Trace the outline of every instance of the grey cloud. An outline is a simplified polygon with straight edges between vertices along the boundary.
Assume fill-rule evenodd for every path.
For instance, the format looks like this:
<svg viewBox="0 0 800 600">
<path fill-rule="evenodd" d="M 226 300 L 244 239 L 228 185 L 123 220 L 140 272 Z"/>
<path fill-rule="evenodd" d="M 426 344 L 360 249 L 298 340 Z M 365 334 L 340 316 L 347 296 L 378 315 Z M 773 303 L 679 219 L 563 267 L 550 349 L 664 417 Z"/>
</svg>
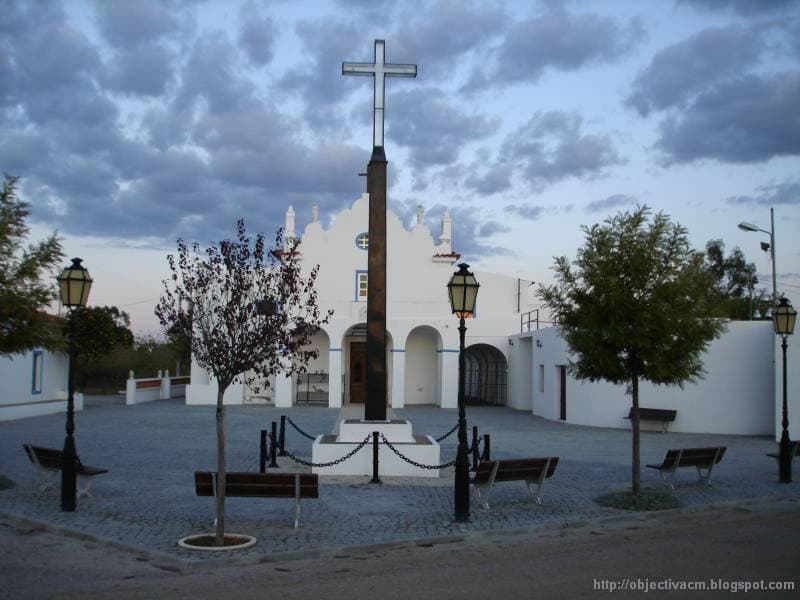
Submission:
<svg viewBox="0 0 800 600">
<path fill-rule="evenodd" d="M 189 16 L 186 10 L 179 14 L 179 3 L 166 0 L 145 0 L 147 1 L 131 2 L 103 1 L 95 3 L 97 25 L 104 38 L 112 47 L 127 48 L 154 41 L 179 30 L 181 20 L 185 23 Z"/>
<path fill-rule="evenodd" d="M 176 57 L 172 51 L 163 45 L 159 44 L 143 44 L 134 51 L 117 53 L 110 63 L 107 78 L 107 85 L 111 89 L 124 94 L 151 96 L 161 96 L 166 90 L 167 86 L 174 77 L 175 66 L 174 62 Z"/>
<path fill-rule="evenodd" d="M 634 204 L 638 201 L 634 196 L 623 194 L 614 194 L 603 199 L 590 202 L 585 208 L 586 212 L 604 212 L 616 208 Z"/>
<path fill-rule="evenodd" d="M 530 220 L 538 220 L 543 215 L 545 211 L 544 207 L 526 204 L 520 205 L 511 204 L 504 207 L 504 211 L 518 217 Z"/>
<path fill-rule="evenodd" d="M 236 49 L 224 33 L 217 31 L 199 35 L 192 49 L 182 74 L 182 88 L 179 93 L 176 104 L 177 108 L 191 107 L 198 98 L 206 99 L 210 113 L 221 113 L 239 110 L 246 110 L 252 106 L 255 87 L 253 83 L 238 72 L 236 59 L 237 55 Z"/>
<path fill-rule="evenodd" d="M 625 25 L 611 18 L 591 13 L 569 13 L 561 6 L 552 7 L 544 14 L 512 25 L 505 38 L 496 50 L 494 64 L 488 71 L 475 71 L 464 88 L 473 91 L 478 90 L 489 84 L 504 83 L 508 84 L 525 81 L 533 82 L 539 79 L 546 69 L 550 68 L 566 71 L 574 71 L 592 63 L 613 61 L 627 53 L 645 37 L 640 20 L 632 19 Z"/>
<path fill-rule="evenodd" d="M 591 134 L 582 132 L 582 119 L 578 114 L 559 111 L 539 112 L 507 138 L 502 149 L 500 162 L 507 164 L 520 164 L 522 174 L 532 188 L 540 189 L 555 182 L 569 177 L 586 178 L 600 175 L 608 167 L 624 163 L 617 152 L 609 135 Z"/>
<path fill-rule="evenodd" d="M 723 28 L 711 28 L 705 29 L 676 44 L 667 47 L 657 52 L 646 69 L 633 82 L 633 90 L 625 102 L 644 116 L 655 110 L 663 110 L 670 107 L 683 105 L 696 93 L 708 89 L 717 81 L 740 73 L 757 62 L 767 47 L 760 31 L 754 27 L 746 28 L 736 25 Z"/>
<path fill-rule="evenodd" d="M 278 83 L 278 89 L 296 94 L 305 104 L 306 109 L 304 115 L 310 126 L 318 130 L 330 131 L 341 128 L 343 119 L 339 111 L 339 103 L 352 91 L 360 88 L 372 90 L 367 77 L 342 77 L 340 64 L 345 61 L 362 62 L 371 61 L 374 54 L 372 41 L 366 44 L 363 33 L 354 24 L 336 23 L 303 22 L 297 25 L 296 31 L 304 46 L 304 54 L 310 59 L 281 77 Z M 393 57 L 391 46 L 387 50 L 387 60 L 397 62 Z"/>
<path fill-rule="evenodd" d="M 500 121 L 480 114 L 469 114 L 458 109 L 445 99 L 442 91 L 435 88 L 414 86 L 414 89 L 394 92 L 392 96 L 392 110 L 387 120 L 387 139 L 410 148 L 411 152 L 410 159 L 412 166 L 418 169 L 425 169 L 431 166 L 448 164 L 457 160 L 460 149 L 469 142 L 484 139 L 496 132 Z"/>
<path fill-rule="evenodd" d="M 488 221 L 481 225 L 478 231 L 478 237 L 489 237 L 498 233 L 505 233 L 511 231 L 510 227 L 500 223 L 496 221 Z"/>
<path fill-rule="evenodd" d="M 747 204 L 772 206 L 777 205 L 800 205 L 800 180 L 788 181 L 760 186 L 756 188 L 756 194 L 751 196 L 735 196 L 727 198 L 726 202 L 730 204 Z"/>
<path fill-rule="evenodd" d="M 511 166 L 506 164 L 491 165 L 480 175 L 478 171 L 472 170 L 464 181 L 465 186 L 482 195 L 489 195 L 507 190 L 511 187 L 511 177 L 513 170 Z"/>
<path fill-rule="evenodd" d="M 709 11 L 718 10 L 729 10 L 744 16 L 751 16 L 766 13 L 778 12 L 787 8 L 796 7 L 796 0 L 678 0 L 678 3 Z"/>
<path fill-rule="evenodd" d="M 776 156 L 797 155 L 800 151 L 800 122 L 796 117 L 800 94 L 800 70 L 781 73 L 744 76 L 735 80 L 721 83 L 711 90 L 700 95 L 681 113 L 673 115 L 662 121 L 659 130 L 661 136 L 655 146 L 665 154 L 665 164 L 693 162 L 702 159 L 713 159 L 725 162 L 743 163 L 764 161 Z"/>
<path fill-rule="evenodd" d="M 278 32 L 273 20 L 263 14 L 262 10 L 251 0 L 241 7 L 239 15 L 240 25 L 238 37 L 239 44 L 251 62 L 262 67 L 272 61 L 273 55 L 273 45 Z"/>
</svg>

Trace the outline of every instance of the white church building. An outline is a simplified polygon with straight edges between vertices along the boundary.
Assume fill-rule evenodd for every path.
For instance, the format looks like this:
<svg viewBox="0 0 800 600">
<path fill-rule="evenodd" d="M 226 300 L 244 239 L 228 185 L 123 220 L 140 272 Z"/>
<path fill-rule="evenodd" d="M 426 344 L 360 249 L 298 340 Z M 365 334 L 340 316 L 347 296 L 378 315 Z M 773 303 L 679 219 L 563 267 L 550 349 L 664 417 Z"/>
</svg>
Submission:
<svg viewBox="0 0 800 600">
<path fill-rule="evenodd" d="M 452 219 L 445 211 L 437 241 L 423 221 L 423 208 L 418 206 L 416 223 L 408 230 L 394 212 L 387 210 L 387 378 L 388 402 L 392 408 L 423 404 L 452 408 L 457 406 L 458 358 L 458 319 L 451 313 L 446 286 L 460 256 L 451 246 Z M 309 373 L 291 378 L 279 376 L 256 398 L 243 383 L 229 387 L 224 401 L 231 404 L 267 402 L 286 407 L 307 402 L 333 407 L 365 402 L 368 217 L 369 196 L 365 193 L 350 207 L 337 215 L 327 230 L 320 222 L 316 206 L 312 207 L 311 221 L 299 236 L 302 261 L 307 269 L 319 264 L 317 287 L 321 311 L 333 310 L 333 317 L 311 340 L 320 355 L 308 365 Z M 473 270 L 480 285 L 475 317 L 468 321 L 466 395 L 469 402 L 506 405 L 509 335 L 520 328 L 520 307 L 527 311 L 527 284 L 511 277 Z M 213 404 L 216 400 L 216 386 L 205 372 L 193 363 L 191 385 L 187 387 L 186 404 Z M 286 214 L 285 237 L 296 237 L 294 211 L 290 206 Z"/>
<path fill-rule="evenodd" d="M 530 320 L 528 291 L 530 282 L 473 269 L 480 286 L 475 317 L 467 321 L 465 391 L 467 403 L 501 405 L 564 423 L 627 429 L 630 400 L 624 386 L 576 380 L 568 372 L 570 353 L 556 326 L 539 329 L 537 322 Z M 419 206 L 415 224 L 408 230 L 395 213 L 387 211 L 387 354 L 388 402 L 393 409 L 422 404 L 456 409 L 458 374 L 458 321 L 450 309 L 446 287 L 460 257 L 452 246 L 452 219 L 445 211 L 437 241 L 423 221 L 423 209 Z M 311 221 L 300 235 L 302 260 L 307 269 L 319 264 L 317 287 L 321 310 L 333 309 L 333 317 L 311 340 L 320 356 L 309 364 L 309 374 L 276 377 L 256 396 L 244 384 L 234 384 L 226 391 L 225 404 L 268 403 L 282 408 L 305 403 L 335 408 L 364 402 L 365 387 L 368 194 L 364 194 L 337 216 L 327 230 L 320 222 L 316 207 L 312 207 Z M 705 378 L 681 387 L 654 386 L 642 381 L 640 406 L 678 411 L 670 432 L 754 435 L 780 435 L 782 390 L 781 350 L 770 321 L 730 322 L 725 333 L 710 344 L 704 359 Z M 800 402 L 797 379 L 800 374 L 800 351 L 795 339 L 800 333 L 789 338 L 789 429 L 793 437 L 800 435 Z M 186 395 L 186 404 L 216 404 L 216 385 L 205 371 L 194 363 Z M 296 237 L 295 214 L 291 207 L 286 211 L 285 236 Z"/>
</svg>

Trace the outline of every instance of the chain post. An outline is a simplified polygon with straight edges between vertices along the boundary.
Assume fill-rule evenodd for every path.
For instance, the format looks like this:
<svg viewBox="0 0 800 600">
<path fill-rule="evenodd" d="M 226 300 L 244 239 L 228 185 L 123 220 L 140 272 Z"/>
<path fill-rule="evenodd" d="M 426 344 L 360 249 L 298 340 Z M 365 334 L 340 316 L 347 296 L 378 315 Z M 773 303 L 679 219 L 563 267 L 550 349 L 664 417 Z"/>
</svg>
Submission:
<svg viewBox="0 0 800 600">
<path fill-rule="evenodd" d="M 271 468 L 279 468 L 277 461 L 277 424 L 274 420 L 271 423 L 270 448 L 270 456 L 271 458 L 269 466 Z"/>
<path fill-rule="evenodd" d="M 490 435 L 488 434 L 484 434 L 484 449 L 482 457 L 482 461 L 491 461 L 491 456 Z"/>
<path fill-rule="evenodd" d="M 267 447 L 266 439 L 267 437 L 267 431 L 262 429 L 260 432 L 260 441 L 259 464 L 259 473 L 266 473 Z"/>
<path fill-rule="evenodd" d="M 372 433 L 373 451 L 373 473 L 372 480 L 369 482 L 372 484 L 383 484 L 379 476 L 379 432 L 375 431 Z"/>
<path fill-rule="evenodd" d="M 472 459 L 472 470 L 476 472 L 477 468 L 479 459 L 479 442 L 478 444 L 479 437 L 478 430 L 478 426 L 472 426 L 472 445 L 471 449 Z"/>
<path fill-rule="evenodd" d="M 280 418 L 279 441 L 278 443 L 279 447 L 279 456 L 286 456 L 285 445 L 285 430 L 286 416 L 282 414 Z"/>
</svg>

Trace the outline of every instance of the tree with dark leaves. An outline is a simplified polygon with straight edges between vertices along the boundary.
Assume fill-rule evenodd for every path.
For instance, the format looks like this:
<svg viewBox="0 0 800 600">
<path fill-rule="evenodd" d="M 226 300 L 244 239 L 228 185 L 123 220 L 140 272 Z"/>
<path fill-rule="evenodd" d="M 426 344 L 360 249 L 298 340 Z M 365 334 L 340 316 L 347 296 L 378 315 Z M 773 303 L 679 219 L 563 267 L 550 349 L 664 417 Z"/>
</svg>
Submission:
<svg viewBox="0 0 800 600">
<path fill-rule="evenodd" d="M 756 292 L 755 287 L 759 282 L 756 272 L 756 267 L 754 263 L 748 263 L 740 248 L 735 247 L 729 255 L 725 257 L 725 246 L 723 240 L 717 239 L 709 241 L 706 245 L 706 255 L 705 262 L 707 270 L 713 274 L 715 287 L 719 296 L 719 316 L 737 320 L 752 320 L 756 312 L 763 316 L 767 314 L 772 302 L 771 297 L 766 294 L 763 289 Z"/>
<path fill-rule="evenodd" d="M 632 400 L 632 492 L 640 494 L 640 455 L 639 382 L 643 379 L 655 384 L 682 386 L 684 382 L 697 380 L 703 373 L 702 355 L 710 341 L 724 330 L 724 322 L 715 318 L 716 296 L 712 274 L 704 268 L 703 255 L 691 249 L 685 227 L 672 223 L 666 215 L 659 213 L 650 220 L 650 210 L 645 206 L 607 219 L 604 224 L 584 227 L 585 243 L 572 264 L 564 257 L 556 258 L 555 267 L 556 284 L 539 287 L 538 294 L 551 311 L 574 357 L 568 368 L 575 378 L 626 384 Z"/>
<path fill-rule="evenodd" d="M 202 250 L 198 244 L 188 245 L 182 240 L 177 242 L 178 256 L 167 256 L 172 275 L 164 284 L 164 291 L 155 311 L 167 335 L 189 338 L 194 361 L 211 375 L 218 386 L 216 411 L 217 431 L 217 512 L 216 543 L 223 546 L 225 521 L 225 448 L 226 430 L 223 397 L 231 383 L 240 382 L 251 386 L 276 374 L 304 372 L 309 361 L 319 354 L 310 347 L 310 337 L 330 318 L 331 312 L 321 317 L 315 288 L 318 266 L 303 274 L 297 248 L 298 242 L 293 241 L 282 251 L 282 231 L 277 233 L 274 249 L 269 250 L 261 233 L 252 238 L 246 235 L 244 221 L 237 223 L 237 239 L 222 241 Z"/>
<path fill-rule="evenodd" d="M 18 198 L 16 191 L 18 178 L 6 175 L 0 195 L 0 355 L 16 354 L 38 347 L 55 348 L 59 343 L 59 329 L 53 326 L 53 319 L 44 312 L 57 299 L 55 279 L 47 279 L 56 275 L 63 258 L 61 242 L 55 233 L 40 242 L 23 246 L 29 231 L 25 221 L 29 214 L 29 205 Z"/>
</svg>

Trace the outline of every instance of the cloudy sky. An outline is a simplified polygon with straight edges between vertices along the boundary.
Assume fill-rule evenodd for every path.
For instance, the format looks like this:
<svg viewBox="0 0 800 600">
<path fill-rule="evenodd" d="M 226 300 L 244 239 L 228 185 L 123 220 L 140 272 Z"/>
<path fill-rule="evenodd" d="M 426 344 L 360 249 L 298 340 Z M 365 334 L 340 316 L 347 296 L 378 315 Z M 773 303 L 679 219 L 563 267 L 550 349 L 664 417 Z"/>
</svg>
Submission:
<svg viewBox="0 0 800 600">
<path fill-rule="evenodd" d="M 341 61 L 372 61 L 374 38 L 385 38 L 387 62 L 418 63 L 418 78 L 387 81 L 386 148 L 390 172 L 389 206 L 411 223 L 416 205 L 422 204 L 435 235 L 445 206 L 454 218 L 454 246 L 472 266 L 540 282 L 549 280 L 553 255 L 574 256 L 583 239 L 580 228 L 641 203 L 666 212 L 687 227 L 697 248 L 716 237 L 741 248 L 758 267 L 763 285 L 771 286 L 771 263 L 758 246 L 764 235 L 739 231 L 736 223 L 747 220 L 769 230 L 769 207 L 774 207 L 779 290 L 800 305 L 800 6 L 792 0 L 536 1 L 316 1 L 84 0 L 0 0 L 0 170 L 22 177 L 22 196 L 31 203 L 34 237 L 58 229 L 70 256 L 82 256 L 96 281 L 91 303 L 117 305 L 130 312 L 136 332 L 158 331 L 152 309 L 167 271 L 165 257 L 179 236 L 204 243 L 233 235 L 236 218 L 245 217 L 249 229 L 273 235 L 290 203 L 297 211 L 299 228 L 309 221 L 312 201 L 326 222 L 360 195 L 371 143 L 371 87 L 369 78 L 341 77 Z"/>
</svg>

